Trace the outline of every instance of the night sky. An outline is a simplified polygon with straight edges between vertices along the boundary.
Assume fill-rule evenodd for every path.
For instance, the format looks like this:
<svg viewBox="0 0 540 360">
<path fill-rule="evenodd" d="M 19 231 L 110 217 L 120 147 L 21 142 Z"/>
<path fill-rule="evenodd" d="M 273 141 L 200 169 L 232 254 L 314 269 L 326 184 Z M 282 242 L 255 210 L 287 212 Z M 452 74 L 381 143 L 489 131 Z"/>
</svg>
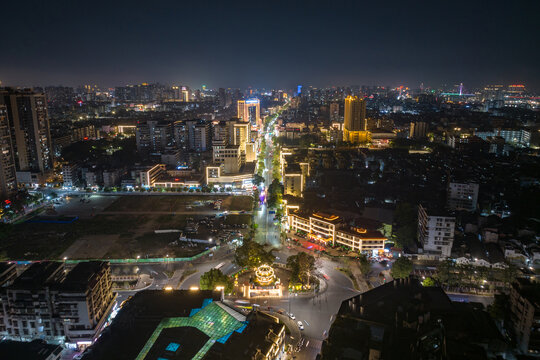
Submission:
<svg viewBox="0 0 540 360">
<path fill-rule="evenodd" d="M 474 1 L 324 1 L 264 1 L 219 1 L 105 1 L 6 1 L 0 4 L 2 35 L 0 42 L 0 79 L 3 85 L 76 85 L 88 83 L 109 86 L 146 82 L 187 85 L 198 88 L 203 84 L 212 87 L 242 87 L 291 88 L 296 84 L 319 86 L 346 85 L 405 85 L 416 87 L 422 82 L 429 87 L 462 82 L 470 88 L 488 83 L 523 83 L 533 89 L 540 90 L 540 1 Z"/>
</svg>

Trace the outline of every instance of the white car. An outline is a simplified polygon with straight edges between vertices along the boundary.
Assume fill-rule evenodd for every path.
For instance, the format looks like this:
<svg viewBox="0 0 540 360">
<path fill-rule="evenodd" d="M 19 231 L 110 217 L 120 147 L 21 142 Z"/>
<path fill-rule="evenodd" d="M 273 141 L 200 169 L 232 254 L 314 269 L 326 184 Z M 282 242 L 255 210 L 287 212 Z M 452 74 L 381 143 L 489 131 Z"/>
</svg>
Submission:
<svg viewBox="0 0 540 360">
<path fill-rule="evenodd" d="M 300 330 L 304 330 L 304 327 L 302 322 L 300 321 L 298 321 L 297 324 Z"/>
<path fill-rule="evenodd" d="M 290 319 L 295 320 L 295 318 L 294 314 L 290 313 L 289 315 Z"/>
</svg>

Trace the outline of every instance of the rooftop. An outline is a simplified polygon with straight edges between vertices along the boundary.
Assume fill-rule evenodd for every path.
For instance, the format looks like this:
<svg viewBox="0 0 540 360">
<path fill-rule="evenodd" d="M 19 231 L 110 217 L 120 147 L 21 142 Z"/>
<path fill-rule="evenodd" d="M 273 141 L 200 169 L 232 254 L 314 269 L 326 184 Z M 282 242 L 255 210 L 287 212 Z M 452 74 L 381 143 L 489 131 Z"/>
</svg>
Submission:
<svg viewBox="0 0 540 360">
<path fill-rule="evenodd" d="M 356 355 L 350 358 L 360 358 L 369 353 L 370 348 L 381 350 L 381 357 L 387 359 L 445 358 L 458 359 L 486 359 L 486 351 L 504 351 L 507 344 L 488 314 L 482 310 L 482 304 L 454 304 L 440 287 L 423 287 L 417 279 L 411 277 L 406 279 L 398 279 L 342 302 L 338 315 L 329 332 L 329 336 L 322 348 L 323 359 L 332 358 L 337 352 L 346 351 Z"/>
<path fill-rule="evenodd" d="M 217 342 L 210 349 L 204 359 L 207 360 L 223 360 L 252 359 L 257 353 L 266 354 L 277 340 L 281 331 L 284 331 L 284 325 L 279 323 L 278 319 L 272 316 L 259 312 L 253 312 L 248 315 L 248 324 L 241 332 L 237 331 L 232 334 L 227 342 L 223 343 Z"/>
<path fill-rule="evenodd" d="M 335 224 L 343 222 L 342 221 L 342 220 L 338 215 L 330 214 L 322 212 L 316 212 L 312 214 L 312 217 L 331 223 L 335 223 Z"/>
<path fill-rule="evenodd" d="M 221 292 L 180 290 L 174 291 L 152 291 L 146 290 L 138 293 L 126 303 L 112 324 L 102 335 L 85 358 L 86 360 L 99 359 L 139 359 L 182 359 L 187 358 L 202 359 L 208 350 L 217 342 L 225 343 L 230 336 L 236 331 L 241 331 L 247 323 L 237 319 L 224 309 L 220 302 Z M 187 331 L 194 328 L 198 331 Z"/>
<path fill-rule="evenodd" d="M 355 227 L 347 227 L 349 228 L 340 229 L 339 231 L 365 239 L 387 239 L 381 232 L 372 230 L 368 230 L 363 228 Z"/>
<path fill-rule="evenodd" d="M 46 261 L 44 262 L 34 263 L 19 276 L 14 281 L 10 288 L 21 289 L 34 289 L 43 287 L 46 285 L 53 285 L 61 276 L 65 265 L 61 262 L 50 262 Z"/>
<path fill-rule="evenodd" d="M 5 340 L 0 342 L 0 354 L 3 359 L 32 360 L 42 360 L 49 359 L 51 354 L 58 355 L 64 350 L 60 345 L 48 344 L 41 340 L 35 340 L 31 342 L 24 342 Z"/>
<path fill-rule="evenodd" d="M 108 267 L 108 263 L 99 261 L 90 261 L 86 262 L 79 262 L 68 274 L 60 286 L 64 290 L 69 290 L 84 291 L 90 286 L 92 281 L 96 276 L 103 268 Z"/>
</svg>

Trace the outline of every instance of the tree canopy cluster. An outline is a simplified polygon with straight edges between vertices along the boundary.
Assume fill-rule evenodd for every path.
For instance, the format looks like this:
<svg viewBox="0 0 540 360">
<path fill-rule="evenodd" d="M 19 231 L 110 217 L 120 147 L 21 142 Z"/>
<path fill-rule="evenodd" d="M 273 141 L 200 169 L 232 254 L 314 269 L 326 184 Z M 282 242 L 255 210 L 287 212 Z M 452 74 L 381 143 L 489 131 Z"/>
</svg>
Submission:
<svg viewBox="0 0 540 360">
<path fill-rule="evenodd" d="M 394 278 L 407 278 L 411 273 L 413 269 L 413 265 L 412 261 L 405 257 L 400 257 L 393 263 L 391 271 L 391 276 Z"/>
<path fill-rule="evenodd" d="M 457 264 L 451 260 L 441 261 L 437 267 L 437 272 L 434 278 L 441 284 L 449 286 L 481 286 L 488 281 L 499 281 L 508 284 L 512 283 L 515 279 L 517 275 L 517 270 L 515 266 L 509 265 L 506 269 L 491 268 L 479 266 Z"/>
<path fill-rule="evenodd" d="M 231 293 L 233 290 L 234 284 L 233 280 L 224 274 L 223 274 L 221 270 L 217 269 L 212 269 L 202 275 L 200 279 L 200 290 L 215 290 L 216 287 L 223 286 L 225 293 Z"/>
<path fill-rule="evenodd" d="M 235 263 L 242 267 L 254 268 L 259 266 L 262 264 L 271 264 L 275 261 L 275 256 L 269 251 L 265 250 L 264 246 L 258 243 L 253 240 L 249 240 L 245 239 L 242 246 L 237 248 L 235 254 Z"/>
<path fill-rule="evenodd" d="M 287 267 L 292 271 L 291 278 L 291 282 L 296 283 L 300 283 L 304 285 L 309 284 L 311 273 L 315 268 L 315 259 L 313 256 L 303 252 L 299 252 L 297 255 L 289 256 L 287 260 Z"/>
<path fill-rule="evenodd" d="M 268 198 L 267 202 L 269 207 L 275 207 L 281 203 L 283 194 L 283 186 L 278 179 L 274 179 L 270 185 L 268 189 Z"/>
<path fill-rule="evenodd" d="M 415 243 L 418 223 L 417 222 L 417 208 L 408 203 L 401 202 L 397 204 L 395 212 L 395 221 L 396 225 L 393 237 L 397 247 L 404 248 L 409 247 Z"/>
</svg>

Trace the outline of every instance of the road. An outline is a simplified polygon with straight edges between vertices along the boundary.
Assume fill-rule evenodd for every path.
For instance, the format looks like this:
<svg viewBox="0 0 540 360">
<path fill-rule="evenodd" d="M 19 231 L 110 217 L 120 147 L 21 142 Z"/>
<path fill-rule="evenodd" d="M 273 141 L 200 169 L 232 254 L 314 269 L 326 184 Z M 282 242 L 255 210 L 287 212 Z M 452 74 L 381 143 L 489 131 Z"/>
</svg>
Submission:
<svg viewBox="0 0 540 360">
<path fill-rule="evenodd" d="M 371 269 L 369 273 L 368 274 L 368 279 L 371 284 L 373 287 L 377 287 L 383 284 L 392 280 L 389 274 L 386 277 L 384 273 L 382 277 L 381 275 L 382 272 L 391 269 L 391 264 L 389 261 L 388 266 L 381 265 L 382 264 L 378 262 L 375 262 L 371 264 Z"/>
<path fill-rule="evenodd" d="M 254 221 L 258 226 L 255 240 L 259 243 L 268 245 L 274 248 L 281 248 L 280 233 L 279 226 L 274 224 L 274 214 L 270 213 L 272 210 L 268 208 L 265 198 L 265 202 L 261 204 L 259 208 L 256 212 Z M 272 139 L 273 133 L 270 132 L 265 135 L 266 143 L 266 152 L 264 159 L 265 169 L 263 173 L 264 181 L 264 189 L 268 189 L 273 180 L 272 177 L 273 170 L 272 155 L 274 148 L 272 144 Z M 273 126 L 275 119 L 270 123 L 269 127 Z"/>
<path fill-rule="evenodd" d="M 494 302 L 494 297 L 492 296 L 485 296 L 469 294 L 468 294 L 447 293 L 448 297 L 453 301 L 458 302 L 473 302 L 482 303 L 484 306 L 486 308 Z"/>
</svg>

